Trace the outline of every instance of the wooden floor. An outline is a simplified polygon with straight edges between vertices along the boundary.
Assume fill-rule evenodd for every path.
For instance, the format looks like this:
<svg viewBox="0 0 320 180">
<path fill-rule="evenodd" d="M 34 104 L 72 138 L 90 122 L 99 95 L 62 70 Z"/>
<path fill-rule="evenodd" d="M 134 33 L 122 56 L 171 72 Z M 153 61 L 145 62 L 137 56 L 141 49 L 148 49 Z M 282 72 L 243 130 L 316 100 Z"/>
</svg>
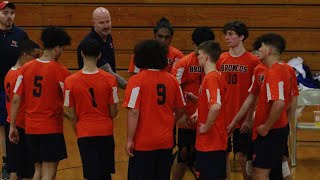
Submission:
<svg viewBox="0 0 320 180">
<path fill-rule="evenodd" d="M 113 176 L 113 180 L 123 180 L 127 179 L 127 173 L 128 157 L 125 151 L 126 136 L 127 122 L 127 110 L 121 106 L 123 97 L 123 90 L 120 90 L 119 94 L 120 102 L 118 106 L 119 110 L 118 116 L 114 120 L 114 135 L 116 147 L 115 155 L 116 159 L 116 172 Z M 82 168 L 80 157 L 75 134 L 71 127 L 70 121 L 65 120 L 64 125 L 64 130 L 66 142 L 67 143 L 68 159 L 61 161 L 58 168 L 57 179 L 60 180 L 78 180 L 83 179 Z M 293 179 L 300 180 L 313 180 L 320 179 L 320 146 L 318 147 L 298 147 L 297 155 L 298 159 L 296 168 L 292 168 Z M 320 140 L 320 133 L 317 131 L 305 131 L 298 133 L 298 139 Z M 231 176 L 231 180 L 241 180 L 242 178 L 238 167 L 235 162 L 232 166 L 233 171 Z M 305 115 L 303 117 L 312 119 L 313 114 L 313 108 L 309 108 L 304 111 Z M 193 180 L 194 178 L 191 172 L 187 172 L 184 179 L 187 180 Z"/>
<path fill-rule="evenodd" d="M 293 178 L 297 180 L 313 180 L 320 179 L 320 142 L 318 147 L 298 147 L 297 155 L 298 159 L 296 168 L 292 168 Z M 69 159 L 62 161 L 58 169 L 57 179 L 62 180 L 66 179 L 71 180 L 73 179 L 76 180 L 82 179 L 82 170 L 80 156 L 79 154 L 75 135 L 73 131 L 69 122 L 65 121 L 65 136 L 66 140 Z M 127 114 L 127 110 L 119 106 L 119 112 L 117 118 L 114 119 L 114 134 L 116 146 L 115 156 L 116 158 L 116 172 L 112 179 L 117 180 L 125 180 L 127 177 L 127 173 L 128 157 L 125 152 L 126 134 L 126 130 L 127 126 L 126 122 Z M 298 138 L 301 139 L 316 140 L 320 140 L 320 132 L 316 131 L 304 131 L 298 133 Z M 231 180 L 241 180 L 242 177 L 239 171 L 239 167 L 234 163 L 232 168 L 233 170 Z M 308 108 L 310 109 L 306 109 L 304 113 L 307 113 L 302 117 L 312 118 L 313 109 Z M 187 180 L 194 180 L 193 176 L 191 172 L 187 172 L 184 179 Z M 120 99 L 124 99 L 121 96 L 124 94 L 120 91 Z"/>
</svg>

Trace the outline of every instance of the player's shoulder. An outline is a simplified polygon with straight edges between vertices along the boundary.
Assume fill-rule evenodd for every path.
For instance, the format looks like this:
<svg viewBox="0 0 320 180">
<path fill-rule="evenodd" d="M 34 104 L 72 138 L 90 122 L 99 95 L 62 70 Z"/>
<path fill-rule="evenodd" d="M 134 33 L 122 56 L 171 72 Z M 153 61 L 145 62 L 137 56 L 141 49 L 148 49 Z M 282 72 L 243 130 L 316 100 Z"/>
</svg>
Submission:
<svg viewBox="0 0 320 180">
<path fill-rule="evenodd" d="M 248 51 L 247 50 L 244 54 L 244 55 L 246 59 L 251 61 L 257 64 L 260 64 L 260 59 L 255 55 Z"/>
<path fill-rule="evenodd" d="M 197 58 L 195 54 L 195 52 L 191 52 L 193 53 L 188 54 L 180 59 L 176 64 L 175 62 L 175 66 L 181 67 L 183 66 L 187 66 L 194 60 L 198 60 L 195 58 Z"/>
<path fill-rule="evenodd" d="M 81 74 L 82 74 L 81 70 L 78 71 L 72 74 L 65 79 L 65 82 L 69 83 L 68 82 L 70 83 L 71 82 L 77 81 L 77 79 L 81 78 Z"/>
<path fill-rule="evenodd" d="M 176 48 L 172 46 L 169 46 L 168 49 L 170 55 L 175 56 L 183 56 L 183 53 L 179 50 Z"/>
</svg>

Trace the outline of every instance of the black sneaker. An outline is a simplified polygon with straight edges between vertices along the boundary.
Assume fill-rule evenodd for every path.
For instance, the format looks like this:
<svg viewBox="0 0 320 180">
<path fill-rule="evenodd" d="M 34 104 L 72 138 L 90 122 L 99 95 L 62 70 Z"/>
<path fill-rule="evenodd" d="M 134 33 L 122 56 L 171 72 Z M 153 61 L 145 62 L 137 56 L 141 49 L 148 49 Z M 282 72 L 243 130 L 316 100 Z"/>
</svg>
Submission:
<svg viewBox="0 0 320 180">
<path fill-rule="evenodd" d="M 10 179 L 10 175 L 7 170 L 7 167 L 5 163 L 3 163 L 2 168 L 2 173 L 1 180 L 9 180 Z"/>
</svg>

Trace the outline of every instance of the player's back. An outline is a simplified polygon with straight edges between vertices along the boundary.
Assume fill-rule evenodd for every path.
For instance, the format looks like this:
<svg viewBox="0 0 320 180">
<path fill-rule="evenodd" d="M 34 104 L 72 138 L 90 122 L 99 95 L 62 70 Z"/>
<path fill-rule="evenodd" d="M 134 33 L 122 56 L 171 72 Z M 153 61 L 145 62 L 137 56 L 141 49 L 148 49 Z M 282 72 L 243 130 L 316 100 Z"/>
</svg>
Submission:
<svg viewBox="0 0 320 180">
<path fill-rule="evenodd" d="M 63 132 L 62 116 L 63 110 L 63 92 L 64 80 L 69 74 L 68 70 L 62 65 L 53 60 L 49 61 L 42 61 L 38 60 L 33 60 L 25 64 L 22 68 L 22 84 L 20 87 L 21 80 L 18 79 L 15 89 L 19 95 L 24 94 L 25 99 L 26 111 L 25 115 L 26 121 L 26 132 L 30 134 L 42 134 L 59 133 Z"/>
<path fill-rule="evenodd" d="M 132 89 L 129 95 L 126 94 L 125 107 L 139 108 L 139 117 L 136 134 L 135 135 L 135 149 L 142 150 L 153 150 L 159 148 L 161 149 L 166 148 L 171 148 L 173 144 L 173 133 L 172 133 L 174 125 L 174 112 L 175 108 L 181 108 L 184 106 L 181 90 L 177 81 L 171 74 L 163 70 L 144 70 L 130 78 L 127 87 L 128 88 Z M 130 101 L 126 99 L 130 97 Z"/>
<path fill-rule="evenodd" d="M 6 107 L 8 116 L 7 117 L 7 122 L 10 122 L 11 106 L 14 93 L 13 91 L 18 77 L 21 73 L 21 68 L 14 68 L 12 67 L 8 72 L 5 78 L 4 84 L 6 95 Z M 16 125 L 19 127 L 23 128 L 25 127 L 24 116 L 24 107 L 25 107 L 24 103 L 24 99 L 22 96 L 22 101 L 21 101 L 16 120 Z"/>
<path fill-rule="evenodd" d="M 66 96 L 66 100 L 68 100 L 69 106 L 74 107 L 76 112 L 77 120 L 77 137 L 79 138 L 83 137 L 98 136 L 107 136 L 113 134 L 113 124 L 112 120 L 110 116 L 109 107 L 110 104 L 114 104 L 118 102 L 117 85 L 116 78 L 110 74 L 106 72 L 100 70 L 96 73 L 92 74 L 84 73 L 82 70 L 68 77 L 65 82 Z"/>
</svg>

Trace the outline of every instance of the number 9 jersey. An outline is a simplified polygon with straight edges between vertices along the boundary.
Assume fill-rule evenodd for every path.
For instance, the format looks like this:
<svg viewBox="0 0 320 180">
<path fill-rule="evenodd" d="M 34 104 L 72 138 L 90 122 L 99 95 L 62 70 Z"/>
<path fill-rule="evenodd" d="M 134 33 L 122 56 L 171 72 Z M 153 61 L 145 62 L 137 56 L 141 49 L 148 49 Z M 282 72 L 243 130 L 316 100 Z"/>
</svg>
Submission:
<svg viewBox="0 0 320 180">
<path fill-rule="evenodd" d="M 173 147 L 173 129 L 175 125 L 174 118 L 174 111 L 178 108 L 184 108 L 185 103 L 181 89 L 175 77 L 164 70 L 149 70 L 149 69 L 140 72 L 129 79 L 125 94 L 125 99 L 123 105 L 125 107 L 139 110 L 139 116 L 136 131 L 134 136 L 135 150 L 144 151 L 150 151 L 160 149 L 167 149 Z"/>
<path fill-rule="evenodd" d="M 260 63 L 260 60 L 254 55 L 247 51 L 238 57 L 231 56 L 229 52 L 226 52 L 221 55 L 217 63 L 217 69 L 221 72 L 224 77 L 227 86 L 226 99 L 226 114 L 225 118 L 228 126 L 230 124 L 236 114 L 237 114 L 248 95 L 248 90 L 251 84 L 253 72 L 255 67 Z M 237 128 L 240 128 L 246 116 L 238 123 Z"/>
<path fill-rule="evenodd" d="M 63 91 L 64 81 L 69 74 L 70 74 L 67 68 L 53 60 L 49 61 L 41 61 L 37 59 L 29 62 L 24 65 L 21 70 L 21 74 L 18 78 L 13 92 L 20 96 L 24 97 L 25 103 L 25 124 L 26 134 L 46 134 L 63 133 Z"/>
</svg>

